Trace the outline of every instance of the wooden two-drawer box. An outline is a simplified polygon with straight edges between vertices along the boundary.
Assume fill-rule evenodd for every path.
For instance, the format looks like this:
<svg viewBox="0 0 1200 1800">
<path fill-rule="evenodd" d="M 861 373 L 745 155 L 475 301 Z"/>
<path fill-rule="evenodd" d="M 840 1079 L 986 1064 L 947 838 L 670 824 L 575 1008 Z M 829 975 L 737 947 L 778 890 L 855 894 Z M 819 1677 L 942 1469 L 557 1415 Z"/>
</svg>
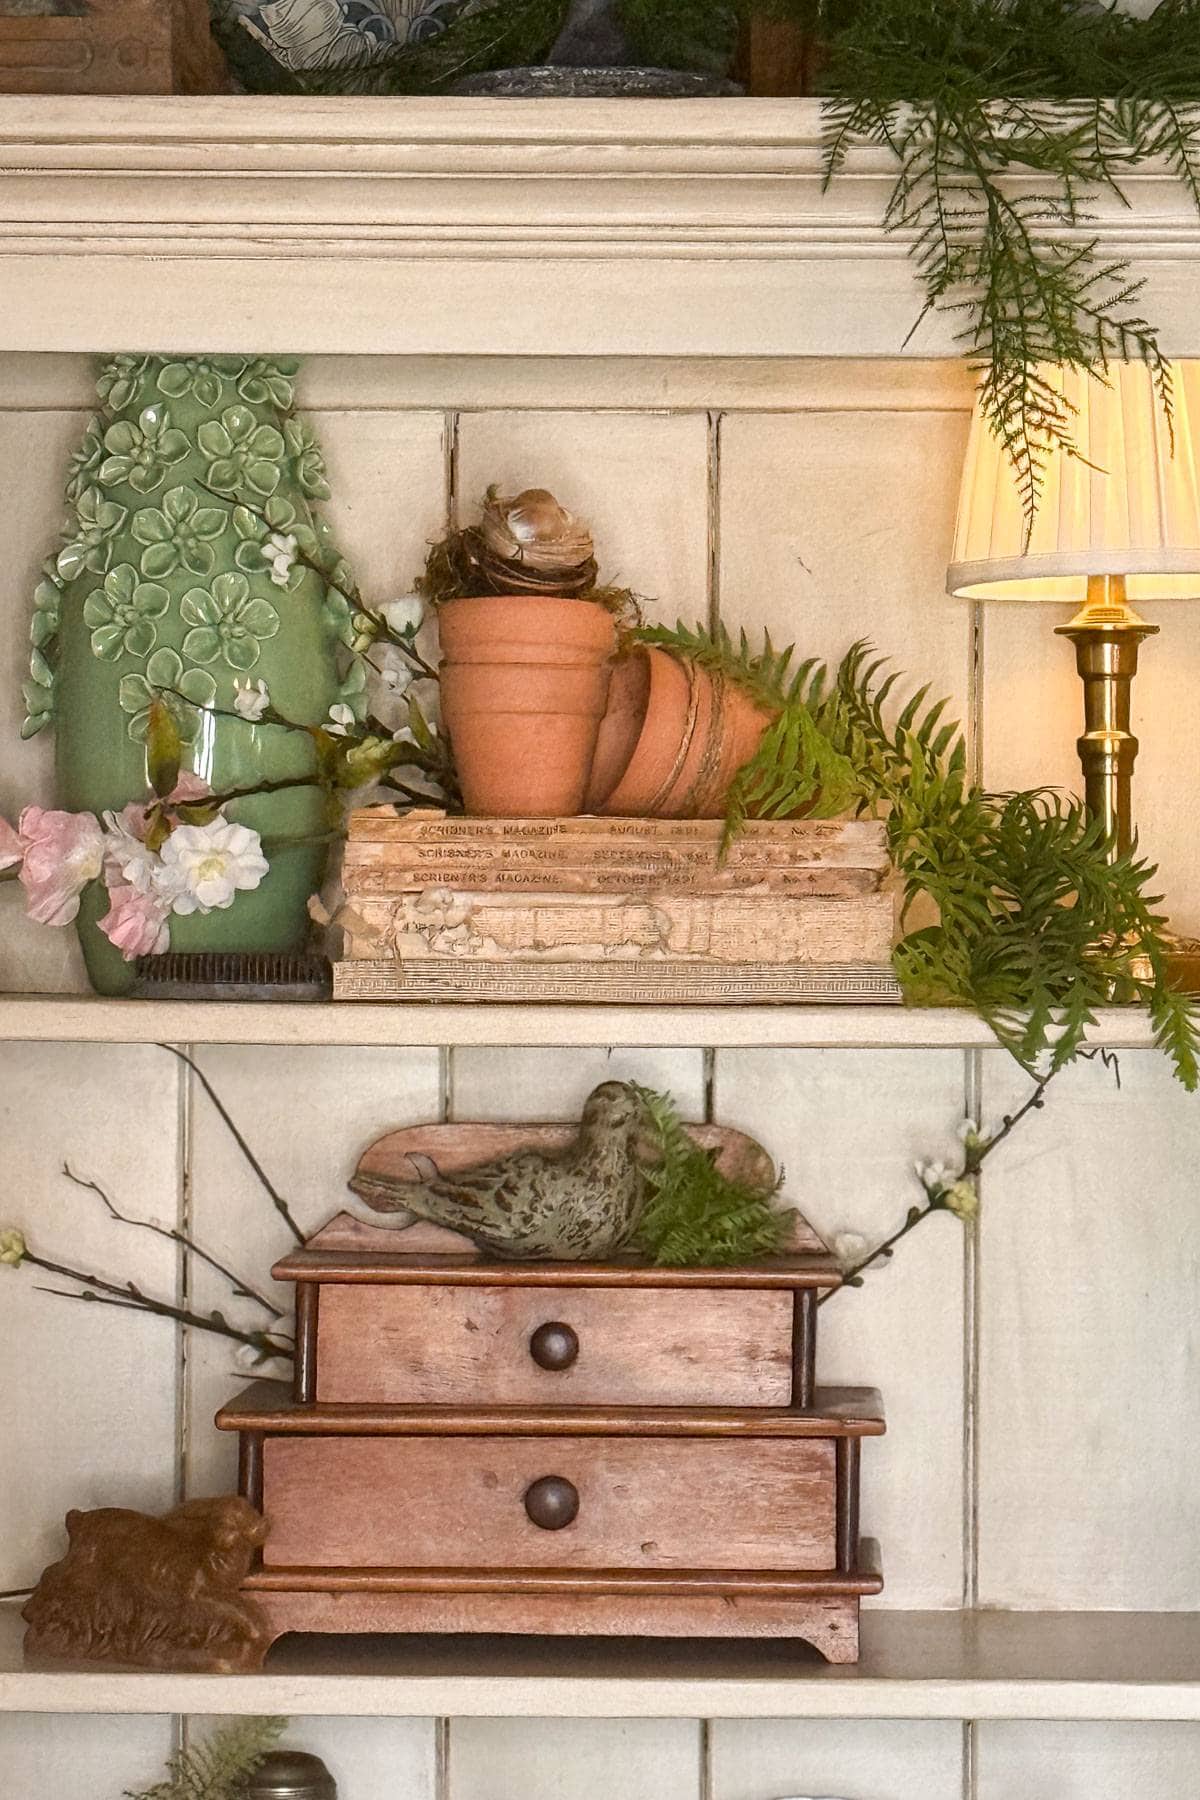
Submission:
<svg viewBox="0 0 1200 1800">
<path fill-rule="evenodd" d="M 293 1395 L 261 1381 L 217 1417 L 241 1436 L 242 1491 L 265 1511 L 270 1529 L 260 1565 L 246 1583 L 280 1634 L 287 1631 L 443 1631 L 793 1637 L 809 1640 L 832 1662 L 857 1656 L 859 1598 L 882 1584 L 857 1540 L 860 1441 L 885 1429 L 877 1394 L 815 1389 L 816 1300 L 840 1279 L 832 1258 L 817 1249 L 739 1269 L 668 1269 L 635 1264 L 512 1264 L 459 1255 L 344 1248 L 335 1229 L 283 1261 L 274 1272 L 297 1283 L 297 1374 Z M 378 1242 L 402 1242 L 406 1233 L 374 1234 Z"/>
</svg>

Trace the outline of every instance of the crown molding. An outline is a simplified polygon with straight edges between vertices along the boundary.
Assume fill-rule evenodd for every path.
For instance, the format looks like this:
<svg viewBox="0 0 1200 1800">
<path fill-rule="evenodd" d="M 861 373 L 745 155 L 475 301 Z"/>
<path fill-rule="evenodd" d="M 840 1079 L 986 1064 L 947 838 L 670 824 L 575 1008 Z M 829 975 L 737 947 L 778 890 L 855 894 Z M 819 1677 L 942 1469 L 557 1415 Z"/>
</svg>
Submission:
<svg viewBox="0 0 1200 1800">
<path fill-rule="evenodd" d="M 930 318 L 909 338 L 922 301 L 903 239 L 880 228 L 894 168 L 885 152 L 857 149 L 830 188 L 823 187 L 820 104 L 807 101 L 540 101 L 223 98 L 0 97 L 0 349 L 240 349 L 419 354 L 829 356 L 945 355 L 954 352 L 953 322 Z M 1129 175 L 1126 206 L 1105 195 L 1087 229 L 1148 279 L 1145 307 L 1175 354 L 1200 354 L 1200 313 L 1191 298 L 1200 257 L 1200 220 L 1167 168 L 1148 165 Z"/>
</svg>

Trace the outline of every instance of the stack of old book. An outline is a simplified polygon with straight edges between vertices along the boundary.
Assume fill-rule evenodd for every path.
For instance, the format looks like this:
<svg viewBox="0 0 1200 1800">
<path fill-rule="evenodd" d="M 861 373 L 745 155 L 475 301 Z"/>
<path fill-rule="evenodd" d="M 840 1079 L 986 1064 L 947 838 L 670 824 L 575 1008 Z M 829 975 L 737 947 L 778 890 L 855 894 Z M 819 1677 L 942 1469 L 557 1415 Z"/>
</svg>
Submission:
<svg viewBox="0 0 1200 1800">
<path fill-rule="evenodd" d="M 378 807 L 356 811 L 351 820 L 344 861 L 343 956 L 334 971 L 334 998 L 681 1003 L 897 1001 L 900 996 L 890 965 L 896 906 L 882 825 L 867 821 L 751 822 L 721 859 L 721 821 L 610 819 L 480 819 Z"/>
</svg>

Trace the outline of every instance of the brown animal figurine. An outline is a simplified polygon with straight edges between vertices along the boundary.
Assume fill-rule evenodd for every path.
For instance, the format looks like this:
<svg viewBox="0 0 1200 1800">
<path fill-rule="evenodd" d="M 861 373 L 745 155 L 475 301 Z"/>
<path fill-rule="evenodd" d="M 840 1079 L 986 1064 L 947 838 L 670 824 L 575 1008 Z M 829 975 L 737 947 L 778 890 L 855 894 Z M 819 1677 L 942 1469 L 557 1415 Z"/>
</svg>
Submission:
<svg viewBox="0 0 1200 1800">
<path fill-rule="evenodd" d="M 238 1592 L 267 1533 L 266 1521 L 246 1499 L 228 1496 L 187 1502 L 159 1518 L 117 1508 L 70 1512 L 65 1520 L 70 1545 L 64 1558 L 46 1569 L 21 1615 L 29 1623 L 24 1645 L 27 1658 L 101 1662 L 144 1668 L 223 1673 L 259 1669 L 273 1635 L 260 1608 Z"/>
</svg>

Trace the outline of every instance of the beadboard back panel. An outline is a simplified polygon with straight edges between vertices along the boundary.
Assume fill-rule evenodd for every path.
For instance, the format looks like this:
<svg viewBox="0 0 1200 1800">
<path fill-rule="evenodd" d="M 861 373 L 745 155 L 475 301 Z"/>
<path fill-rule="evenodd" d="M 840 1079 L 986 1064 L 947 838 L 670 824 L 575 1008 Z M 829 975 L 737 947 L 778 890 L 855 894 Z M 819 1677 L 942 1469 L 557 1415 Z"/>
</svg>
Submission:
<svg viewBox="0 0 1200 1800">
<path fill-rule="evenodd" d="M 548 485 L 595 523 L 606 573 L 647 596 L 649 618 L 717 620 L 834 658 L 861 636 L 954 700 L 989 783 L 1073 782 L 1079 692 L 1053 609 L 971 609 L 942 593 L 970 389 L 955 363 L 397 357 L 312 359 L 299 391 L 329 455 L 333 521 L 369 595 L 382 600 L 407 589 L 429 539 L 471 510 L 487 483 Z M 1074 1070 L 988 1172 L 978 1230 L 942 1218 L 901 1246 L 891 1266 L 822 1309 L 823 1374 L 883 1387 L 891 1431 L 864 1454 L 864 1528 L 883 1541 L 887 1608 L 1193 1608 L 1200 1605 L 1193 1547 L 1200 1519 L 1193 1181 L 1200 1117 L 1153 1055 L 1129 1053 L 1115 1076 L 1098 1062 Z M 759 1135 L 786 1169 L 789 1191 L 822 1231 L 876 1238 L 919 1197 L 911 1162 L 952 1156 L 966 1112 L 994 1121 L 1024 1097 L 1025 1082 L 1001 1053 L 721 1051 L 197 1049 L 194 1055 L 306 1231 L 334 1211 L 360 1149 L 387 1128 L 430 1118 L 569 1118 L 597 1080 L 626 1076 L 674 1091 L 686 1118 L 715 1117 Z M 1180 1800 L 1200 1784 L 1200 1738 L 1187 1727 L 921 1723 L 474 1721 L 299 1721 L 291 1735 L 328 1755 L 348 1800 L 591 1800 L 771 1800 L 783 1794 L 842 1793 L 863 1800 L 1105 1799 L 1137 1791 Z M 8 1178 L 4 1212 L 45 1256 L 137 1281 L 206 1309 L 230 1303 L 218 1276 L 153 1237 L 117 1223 L 60 1172 L 64 1160 L 126 1209 L 187 1230 L 260 1276 L 292 1239 L 194 1075 L 162 1048 L 20 1046 L 0 1050 L 0 1119 Z M 54 1282 L 28 1272 L 4 1281 L 0 1373 L 9 1397 L 0 1481 L 0 1589 L 26 1585 L 56 1548 L 68 1504 L 159 1504 L 231 1485 L 231 1444 L 210 1426 L 214 1409 L 246 1376 L 234 1345 L 35 1291 Z M 8 541 L 0 622 L 0 813 L 52 794 L 50 739 L 16 741 L 30 594 L 57 527 L 63 470 L 91 402 L 86 358 L 0 355 L 0 458 Z M 1164 607 L 1135 695 L 1142 741 L 1136 809 L 1178 925 L 1200 927 L 1200 870 L 1189 801 L 1199 751 L 1182 724 L 1200 656 L 1193 606 Z M 2 1721 L 5 1800 L 102 1795 L 148 1779 L 170 1741 L 166 1721 Z M 71 935 L 26 925 L 14 887 L 0 886 L 0 988 L 71 991 L 84 985 Z"/>
</svg>

